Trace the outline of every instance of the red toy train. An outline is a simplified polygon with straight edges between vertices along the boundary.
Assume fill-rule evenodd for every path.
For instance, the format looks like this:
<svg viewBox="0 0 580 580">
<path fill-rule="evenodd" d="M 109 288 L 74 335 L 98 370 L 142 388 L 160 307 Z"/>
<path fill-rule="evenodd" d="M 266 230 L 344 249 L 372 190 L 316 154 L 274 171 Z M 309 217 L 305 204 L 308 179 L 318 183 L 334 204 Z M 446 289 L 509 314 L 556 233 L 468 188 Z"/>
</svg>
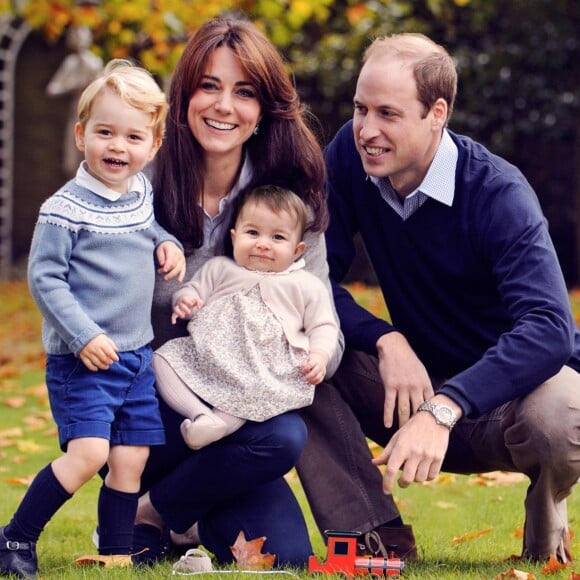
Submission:
<svg viewBox="0 0 580 580">
<path fill-rule="evenodd" d="M 358 576 L 399 577 L 403 572 L 405 566 L 404 561 L 396 557 L 393 549 L 387 551 L 387 557 L 367 556 L 357 556 L 356 552 L 357 546 L 357 539 L 361 536 L 361 532 L 328 531 L 324 532 L 328 539 L 327 559 L 321 564 L 314 555 L 309 558 L 308 573 L 334 574 L 338 573 L 350 578 Z"/>
</svg>

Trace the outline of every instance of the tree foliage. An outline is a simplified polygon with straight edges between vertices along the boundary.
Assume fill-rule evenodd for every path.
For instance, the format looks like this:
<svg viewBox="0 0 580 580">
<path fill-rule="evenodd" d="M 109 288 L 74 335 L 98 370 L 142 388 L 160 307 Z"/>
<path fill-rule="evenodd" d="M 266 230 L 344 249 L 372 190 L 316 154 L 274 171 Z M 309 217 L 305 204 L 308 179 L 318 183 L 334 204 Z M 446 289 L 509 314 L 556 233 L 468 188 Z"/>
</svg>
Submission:
<svg viewBox="0 0 580 580">
<path fill-rule="evenodd" d="M 167 76 L 171 73 L 187 39 L 201 23 L 218 14 L 240 12 L 248 15 L 286 55 L 304 97 L 324 120 L 331 119 L 338 123 L 350 115 L 351 101 L 362 52 L 372 37 L 405 30 L 424 32 L 448 47 L 457 60 L 460 77 L 460 92 L 455 123 L 471 132 L 484 133 L 487 143 L 503 152 L 509 151 L 516 145 L 518 133 L 532 135 L 538 131 L 561 136 L 575 126 L 580 104 L 580 4 L 577 0 L 188 0 L 0 0 L 0 11 L 22 17 L 34 29 L 40 30 L 49 42 L 56 43 L 70 26 L 88 26 L 93 32 L 93 51 L 105 60 L 115 57 L 133 57 L 159 76 Z"/>
<path fill-rule="evenodd" d="M 94 51 L 106 61 L 113 57 L 133 57 L 162 78 L 170 75 L 189 35 L 205 20 L 223 12 L 244 12 L 267 34 L 286 56 L 301 96 L 322 123 L 325 142 L 352 113 L 352 100 L 362 52 L 374 36 L 408 30 L 423 32 L 447 47 L 456 59 L 460 82 L 459 94 L 451 127 L 479 140 L 521 167 L 536 189 L 552 226 L 553 236 L 561 238 L 559 252 L 564 259 L 567 279 L 576 284 L 580 278 L 580 193 L 580 35 L 580 2 L 576 0 L 129 0 L 0 0 L 0 11 L 21 17 L 55 44 L 70 26 L 89 26 L 94 32 Z"/>
<path fill-rule="evenodd" d="M 185 2 L 181 0 L 28 0 L 21 2 L 0 1 L 0 13 L 11 13 L 24 19 L 33 29 L 40 30 L 49 42 L 56 43 L 71 26 L 85 26 L 93 30 L 94 52 L 105 60 L 130 57 L 136 59 L 153 72 L 161 76 L 166 76 L 173 70 L 188 37 L 203 22 L 219 14 L 240 11 L 254 17 L 257 24 L 267 30 L 271 39 L 280 46 L 287 44 L 294 32 L 301 29 L 306 22 L 320 22 L 326 20 L 332 0 L 193 0 Z"/>
</svg>

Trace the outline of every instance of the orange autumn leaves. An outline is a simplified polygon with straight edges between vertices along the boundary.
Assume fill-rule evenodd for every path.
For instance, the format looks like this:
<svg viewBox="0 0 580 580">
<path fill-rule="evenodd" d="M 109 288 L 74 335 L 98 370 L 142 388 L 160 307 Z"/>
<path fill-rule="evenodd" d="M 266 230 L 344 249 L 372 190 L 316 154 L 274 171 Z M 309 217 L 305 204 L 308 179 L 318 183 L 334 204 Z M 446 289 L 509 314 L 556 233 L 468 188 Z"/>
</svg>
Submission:
<svg viewBox="0 0 580 580">
<path fill-rule="evenodd" d="M 34 473 L 18 477 L 10 476 L 13 466 L 25 463 L 27 458 L 45 450 L 45 448 L 29 435 L 31 431 L 40 431 L 43 438 L 55 438 L 57 433 L 49 411 L 34 412 L 23 417 L 21 422 L 24 427 L 16 427 L 0 430 L 0 475 L 3 481 L 10 484 L 28 486 L 34 477 Z M 0 403 L 11 408 L 14 404 L 14 399 L 19 400 L 18 396 L 4 400 Z M 44 385 L 40 385 L 37 389 L 41 389 L 46 392 Z"/>
<path fill-rule="evenodd" d="M 267 537 L 260 537 L 250 540 L 246 540 L 244 532 L 240 531 L 234 545 L 230 547 L 239 569 L 256 571 L 265 570 L 272 570 L 276 556 L 268 553 L 265 554 L 261 551 Z"/>
<path fill-rule="evenodd" d="M 435 480 L 421 484 L 427 488 L 432 488 L 450 486 L 460 482 L 460 488 L 466 492 L 466 486 L 497 488 L 522 485 L 522 491 L 530 480 L 523 474 L 500 471 L 476 474 L 469 476 L 459 476 L 449 473 L 441 473 Z M 476 542 L 485 537 L 496 535 L 489 540 L 502 543 L 501 533 L 489 526 L 482 525 L 477 529 L 466 529 L 461 535 L 449 536 L 448 542 L 453 546 L 466 545 L 472 542 Z M 553 554 L 541 570 L 542 575 L 553 575 L 558 574 L 562 579 L 562 572 L 570 571 L 567 580 L 580 580 L 580 574 L 571 570 L 571 564 L 561 564 Z M 526 570 L 521 570 L 511 567 L 494 578 L 494 580 L 513 579 L 535 580 L 535 576 Z M 438 510 L 460 510 L 460 504 L 448 499 L 434 499 L 429 505 Z M 414 510 L 413 504 L 407 499 L 396 500 L 404 517 Z M 498 552 L 497 560 L 520 564 L 527 562 L 520 557 L 511 557 L 504 560 L 505 556 Z M 523 529 L 519 526 L 514 528 L 512 532 L 508 530 L 507 535 L 520 541 L 523 537 Z M 382 449 L 370 441 L 371 450 L 374 456 Z M 493 495 L 497 502 L 503 501 L 504 494 L 500 492 Z M 469 517 L 464 515 L 460 521 L 462 526 L 469 521 Z M 453 498 L 453 492 L 444 496 Z M 507 545 L 508 537 L 504 536 Z M 574 534 L 570 532 L 570 539 Z"/>
<path fill-rule="evenodd" d="M 534 574 L 513 568 L 509 568 L 508 571 L 502 573 L 496 576 L 494 580 L 537 580 Z M 556 574 L 570 567 L 570 563 L 563 564 L 559 562 L 555 556 L 551 555 L 549 561 L 542 569 L 542 575 L 551 575 Z M 566 580 L 580 580 L 580 575 L 572 570 Z"/>
<path fill-rule="evenodd" d="M 38 437 L 31 437 L 33 432 L 40 433 L 43 438 L 56 436 L 56 430 L 49 409 L 47 392 L 44 383 L 25 388 L 21 387 L 20 378 L 24 373 L 44 370 L 45 358 L 41 342 L 41 317 L 29 293 L 25 282 L 3 282 L 0 286 L 0 315 L 2 322 L 0 326 L 0 415 L 13 412 L 20 413 L 17 427 L 0 430 L 0 475 L 6 483 L 18 485 L 28 485 L 35 474 L 16 477 L 10 476 L 14 466 L 25 463 L 27 458 L 36 454 L 44 448 L 38 443 Z"/>
<path fill-rule="evenodd" d="M 41 341 L 41 316 L 32 299 L 24 282 L 3 282 L 0 286 L 0 338 L 0 397 L 7 387 L 24 372 L 43 369 L 45 358 Z"/>
</svg>

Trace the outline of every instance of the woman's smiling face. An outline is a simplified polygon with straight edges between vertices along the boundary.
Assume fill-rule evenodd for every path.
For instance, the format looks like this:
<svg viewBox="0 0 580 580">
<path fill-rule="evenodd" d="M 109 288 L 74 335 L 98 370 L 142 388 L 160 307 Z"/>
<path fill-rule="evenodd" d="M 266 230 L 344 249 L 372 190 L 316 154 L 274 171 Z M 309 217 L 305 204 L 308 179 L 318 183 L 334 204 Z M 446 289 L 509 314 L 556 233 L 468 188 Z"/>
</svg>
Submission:
<svg viewBox="0 0 580 580">
<path fill-rule="evenodd" d="M 261 108 L 258 98 L 258 91 L 242 68 L 235 54 L 226 45 L 216 49 L 210 59 L 198 86 L 190 99 L 188 109 L 188 123 L 191 131 L 207 155 L 218 154 L 234 154 L 241 155 L 243 145 L 252 135 L 261 117 Z"/>
</svg>

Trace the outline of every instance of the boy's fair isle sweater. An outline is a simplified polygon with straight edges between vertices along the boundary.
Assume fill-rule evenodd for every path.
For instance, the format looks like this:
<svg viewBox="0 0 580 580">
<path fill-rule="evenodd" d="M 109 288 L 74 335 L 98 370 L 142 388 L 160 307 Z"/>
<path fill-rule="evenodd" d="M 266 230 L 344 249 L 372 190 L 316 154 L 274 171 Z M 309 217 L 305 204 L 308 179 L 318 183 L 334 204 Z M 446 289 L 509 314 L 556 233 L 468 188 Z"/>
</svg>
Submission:
<svg viewBox="0 0 580 580">
<path fill-rule="evenodd" d="M 43 316 L 43 343 L 47 354 L 79 354 L 83 347 L 95 336 L 104 333 L 114 341 L 120 351 L 136 350 L 152 341 L 151 307 L 155 278 L 155 248 L 161 243 L 169 240 L 181 245 L 154 220 L 151 185 L 144 174 L 137 174 L 141 187 L 122 196 L 116 201 L 110 201 L 71 180 L 42 204 L 32 241 L 28 267 L 28 282 L 30 290 Z"/>
</svg>

